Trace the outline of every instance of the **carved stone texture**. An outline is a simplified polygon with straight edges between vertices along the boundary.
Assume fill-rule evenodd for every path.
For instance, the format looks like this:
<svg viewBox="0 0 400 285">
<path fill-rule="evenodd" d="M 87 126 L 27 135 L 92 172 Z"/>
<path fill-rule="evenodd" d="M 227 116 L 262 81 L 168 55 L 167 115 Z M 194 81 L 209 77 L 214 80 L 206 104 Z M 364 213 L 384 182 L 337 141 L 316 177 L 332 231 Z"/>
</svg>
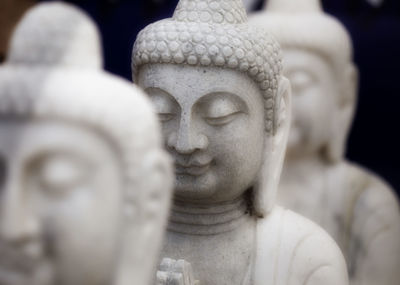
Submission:
<svg viewBox="0 0 400 285">
<path fill-rule="evenodd" d="M 149 101 L 138 88 L 127 82 L 107 74 L 100 69 L 100 48 L 97 29 L 87 16 L 72 6 L 60 3 L 50 3 L 37 5 L 25 15 L 13 36 L 9 59 L 0 69 L 0 234 L 0 285 L 52 285 L 149 284 L 154 277 L 164 227 L 167 219 L 173 176 L 168 156 L 162 147 L 157 119 Z"/>
<path fill-rule="evenodd" d="M 162 126 L 166 147 L 175 159 L 176 175 L 174 204 L 162 253 L 162 257 L 185 261 L 192 265 L 194 279 L 205 285 L 268 284 L 290 285 L 295 284 L 347 284 L 347 274 L 344 259 L 338 247 L 326 233 L 313 223 L 291 212 L 275 206 L 275 196 L 287 142 L 290 120 L 290 89 L 287 79 L 282 76 L 281 51 L 276 41 L 267 34 L 251 27 L 247 23 L 244 7 L 241 0 L 220 1 L 208 0 L 181 0 L 178 5 L 173 17 L 149 25 L 139 34 L 134 46 L 132 56 L 133 78 L 150 96 L 159 115 Z"/>
<path fill-rule="evenodd" d="M 299 1 L 270 1 L 267 5 L 266 10 L 250 17 L 251 23 L 272 33 L 282 45 L 284 52 L 284 73 L 291 81 L 293 93 L 293 117 L 287 155 L 278 196 L 279 203 L 311 219 L 320 225 L 332 235 L 341 248 L 347 260 L 351 284 L 374 285 L 394 285 L 400 282 L 400 219 L 398 202 L 392 189 L 376 175 L 346 160 L 344 156 L 347 137 L 352 121 L 356 103 L 358 74 L 352 60 L 352 43 L 347 31 L 337 20 L 322 12 L 319 0 Z M 300 2 L 302 9 L 295 9 Z"/>
</svg>

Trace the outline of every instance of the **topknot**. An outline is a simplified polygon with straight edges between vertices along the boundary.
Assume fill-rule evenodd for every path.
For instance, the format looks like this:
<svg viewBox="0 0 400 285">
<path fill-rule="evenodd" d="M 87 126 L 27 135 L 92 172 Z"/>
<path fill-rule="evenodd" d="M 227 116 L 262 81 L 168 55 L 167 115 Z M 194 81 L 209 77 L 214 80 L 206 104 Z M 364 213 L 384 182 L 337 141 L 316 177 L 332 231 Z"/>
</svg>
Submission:
<svg viewBox="0 0 400 285">
<path fill-rule="evenodd" d="M 178 21 L 193 22 L 213 22 L 219 24 L 238 24 L 243 23 L 247 21 L 247 16 L 243 7 L 242 0 L 215 0 L 211 1 L 193 0 L 187 0 L 185 1 L 180 1 L 175 11 L 173 18 Z"/>
<path fill-rule="evenodd" d="M 274 11 L 279 12 L 287 12 L 296 14 L 297 13 L 312 13 L 317 12 L 317 13 L 322 11 L 320 0 L 268 0 L 265 5 L 265 9 L 272 12 Z"/>
<path fill-rule="evenodd" d="M 12 64 L 28 64 L 38 66 L 70 66 L 88 68 L 100 68 L 102 64 L 100 38 L 97 28 L 89 17 L 83 12 L 69 4 L 58 2 L 52 3 L 43 3 L 36 5 L 26 13 L 18 25 L 11 39 L 7 61 Z"/>
<path fill-rule="evenodd" d="M 269 0 L 266 5 L 264 11 L 252 15 L 249 19 L 250 24 L 254 26 L 268 31 L 275 36 L 284 49 L 293 48 L 303 48 L 320 54 L 325 58 L 331 61 L 332 65 L 341 73 L 342 64 L 352 60 L 353 50 L 351 39 L 346 29 L 338 20 L 323 12 L 320 0 Z"/>
<path fill-rule="evenodd" d="M 278 43 L 268 34 L 248 25 L 246 13 L 243 5 L 242 0 L 180 0 L 172 18 L 159 21 L 148 26 L 140 32 L 133 47 L 132 58 L 132 73 L 134 81 L 141 66 L 149 63 L 182 64 L 194 66 L 212 66 L 233 69 L 245 73 L 258 84 L 265 100 L 266 118 L 267 116 L 266 130 L 271 132 L 274 128 L 274 113 L 275 99 L 282 70 L 282 62 L 281 49 Z"/>
</svg>

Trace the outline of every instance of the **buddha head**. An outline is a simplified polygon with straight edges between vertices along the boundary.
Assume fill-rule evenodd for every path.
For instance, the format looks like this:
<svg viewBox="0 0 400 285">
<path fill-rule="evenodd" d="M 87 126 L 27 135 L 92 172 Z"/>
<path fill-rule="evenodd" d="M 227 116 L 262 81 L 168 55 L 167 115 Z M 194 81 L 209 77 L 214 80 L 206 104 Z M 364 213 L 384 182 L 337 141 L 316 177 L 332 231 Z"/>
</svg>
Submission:
<svg viewBox="0 0 400 285">
<path fill-rule="evenodd" d="M 150 103 L 140 90 L 130 84 L 105 73 L 98 68 L 98 54 L 84 52 L 86 43 L 99 51 L 99 42 L 89 42 L 97 37 L 96 29 L 88 17 L 68 4 L 41 4 L 29 11 L 16 30 L 13 41 L 15 45 L 28 40 L 27 50 L 37 54 L 27 54 L 28 60 L 24 60 L 21 46 L 16 50 L 11 50 L 9 59 L 0 70 L 0 270 L 0 284 L 15 284 L 54 285 L 149 284 L 154 273 L 163 231 L 166 221 L 172 183 L 172 173 L 167 154 L 163 151 L 158 123 Z M 51 40 L 50 34 L 58 38 L 64 19 L 68 25 L 68 35 L 75 39 L 88 32 L 79 44 L 73 42 L 69 45 L 45 44 L 42 40 Z M 88 65 L 82 66 L 83 62 L 71 55 L 84 56 Z M 65 55 L 70 59 L 50 58 L 52 54 Z M 36 44 L 34 35 L 25 32 L 38 33 Z M 42 45 L 46 50 L 35 49 Z M 68 42 L 60 38 L 60 44 Z"/>
<path fill-rule="evenodd" d="M 251 27 L 247 23 L 247 16 L 241 0 L 180 0 L 172 18 L 163 20 L 150 25 L 140 32 L 133 47 L 132 62 L 133 80 L 148 93 L 157 111 L 161 122 L 166 148 L 175 159 L 175 172 L 176 176 L 175 199 L 197 203 L 223 203 L 237 198 L 249 190 L 253 195 L 253 209 L 258 217 L 268 213 L 274 203 L 274 198 L 286 145 L 290 104 L 290 93 L 288 81 L 281 75 L 281 51 L 276 41 L 267 34 Z"/>
<path fill-rule="evenodd" d="M 293 105 L 292 126 L 288 146 L 288 157 L 299 157 L 303 155 L 316 154 L 328 163 L 336 163 L 343 159 L 347 137 L 353 117 L 356 99 L 358 75 L 352 60 L 352 44 L 349 35 L 340 22 L 328 15 L 323 13 L 319 0 L 268 0 L 264 11 L 251 17 L 250 23 L 271 32 L 282 46 L 284 53 L 284 73 L 291 82 L 293 97 Z"/>
</svg>

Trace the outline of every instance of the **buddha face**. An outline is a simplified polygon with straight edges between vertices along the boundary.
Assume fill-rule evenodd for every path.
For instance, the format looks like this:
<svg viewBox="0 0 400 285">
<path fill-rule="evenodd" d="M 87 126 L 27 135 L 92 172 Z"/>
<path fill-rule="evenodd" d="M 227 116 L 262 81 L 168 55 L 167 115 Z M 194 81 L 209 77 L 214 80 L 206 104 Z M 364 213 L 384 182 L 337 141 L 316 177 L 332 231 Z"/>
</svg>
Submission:
<svg viewBox="0 0 400 285">
<path fill-rule="evenodd" d="M 97 134 L 77 126 L 61 122 L 39 121 L 7 120 L 3 119 L 0 124 L 0 284 L 7 285 L 51 285 L 73 285 L 109 284 L 113 272 L 120 225 L 121 194 L 122 190 L 119 164 L 109 144 Z"/>
<path fill-rule="evenodd" d="M 298 49 L 289 49 L 284 51 L 284 74 L 290 80 L 292 88 L 292 127 L 290 133 L 288 145 L 288 157 L 293 156 L 304 155 L 320 151 L 322 146 L 326 144 L 331 138 L 332 124 L 332 120 L 335 120 L 336 99 L 339 91 L 338 82 L 335 81 L 335 75 L 332 68 L 327 61 L 317 54 Z"/>
<path fill-rule="evenodd" d="M 175 191 L 176 198 L 199 203 L 224 202 L 238 197 L 254 183 L 262 164 L 265 139 L 264 103 L 258 86 L 246 75 L 236 71 L 213 67 L 198 67 L 163 64 L 150 64 L 141 68 L 138 79 L 138 84 L 150 95 L 160 119 L 167 149 L 175 159 L 176 184 Z"/>
</svg>

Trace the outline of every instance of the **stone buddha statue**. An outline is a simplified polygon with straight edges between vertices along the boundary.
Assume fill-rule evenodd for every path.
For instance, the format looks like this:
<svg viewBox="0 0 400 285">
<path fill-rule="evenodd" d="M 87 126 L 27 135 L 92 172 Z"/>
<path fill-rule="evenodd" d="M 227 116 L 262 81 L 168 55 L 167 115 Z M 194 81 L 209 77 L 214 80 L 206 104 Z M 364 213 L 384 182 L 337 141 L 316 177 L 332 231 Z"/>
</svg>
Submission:
<svg viewBox="0 0 400 285">
<path fill-rule="evenodd" d="M 400 220 L 398 203 L 392 189 L 381 179 L 369 171 L 346 160 L 344 156 L 347 137 L 354 114 L 357 92 L 357 70 L 352 60 L 352 45 L 350 37 L 345 29 L 337 20 L 322 12 L 319 0 L 277 0 L 269 0 L 264 11 L 253 15 L 250 19 L 251 24 L 271 32 L 281 44 L 284 51 L 284 73 L 290 80 L 293 92 L 293 106 L 292 127 L 278 197 L 279 203 L 313 220 L 329 232 L 341 248 L 347 260 L 351 284 L 374 285 L 399 284 L 400 276 Z"/>
<path fill-rule="evenodd" d="M 150 25 L 139 33 L 133 49 L 132 60 L 133 80 L 146 91 L 153 102 L 161 121 L 166 148 L 175 159 L 175 172 L 176 176 L 174 202 L 161 256 L 170 259 L 162 262 L 162 267 L 175 268 L 179 265 L 167 265 L 179 259 L 182 269 L 186 261 L 193 267 L 193 280 L 199 280 L 201 285 L 247 285 L 276 284 L 283 285 L 306 284 L 347 284 L 346 265 L 339 249 L 330 237 L 316 225 L 303 217 L 275 205 L 275 196 L 285 152 L 290 122 L 290 90 L 288 82 L 282 75 L 281 52 L 279 45 L 267 34 L 250 27 L 247 23 L 247 17 L 241 0 L 180 0 L 172 18 L 163 20 Z"/>
<path fill-rule="evenodd" d="M 0 285 L 103 285 L 150 284 L 153 278 L 168 212 L 173 181 L 172 170 L 167 153 L 163 149 L 157 118 L 146 96 L 129 83 L 101 71 L 100 48 L 97 29 L 86 15 L 69 5 L 60 3 L 39 4 L 28 12 L 18 26 L 12 39 L 8 59 L 0 69 L 0 175 L 1 179 L 0 204 Z"/>
</svg>

